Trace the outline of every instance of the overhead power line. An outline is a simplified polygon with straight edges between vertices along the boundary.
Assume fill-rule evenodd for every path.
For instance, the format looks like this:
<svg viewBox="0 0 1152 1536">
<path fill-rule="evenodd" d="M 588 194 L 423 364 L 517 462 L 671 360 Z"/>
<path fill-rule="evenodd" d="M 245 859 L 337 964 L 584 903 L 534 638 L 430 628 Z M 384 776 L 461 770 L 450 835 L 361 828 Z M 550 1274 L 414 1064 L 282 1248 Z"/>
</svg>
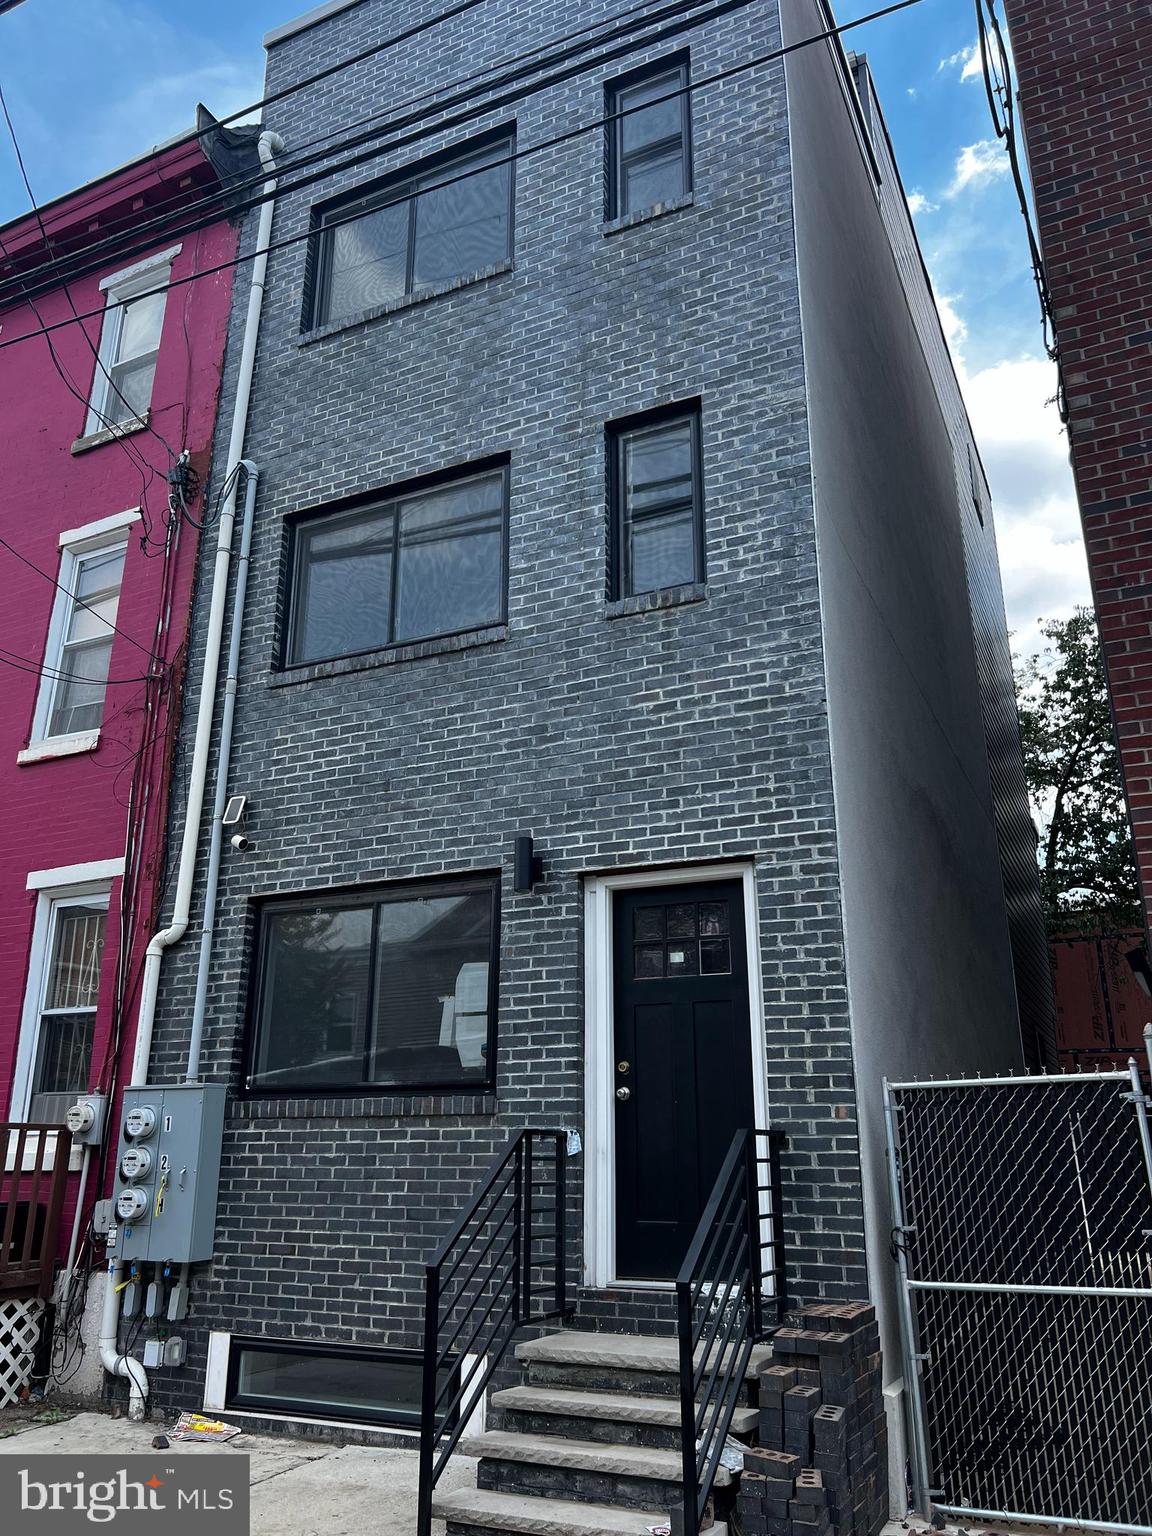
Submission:
<svg viewBox="0 0 1152 1536">
<path fill-rule="evenodd" d="M 751 4 L 754 0 L 673 0 L 658 10 L 649 10 L 652 0 L 642 2 L 463 77 L 448 82 L 360 120 L 291 146 L 290 156 L 276 168 L 284 192 L 306 183 L 301 180 L 284 189 L 283 179 L 349 149 L 374 143 L 373 152 L 320 173 L 315 180 L 455 126 L 449 117 L 429 125 L 428 116 L 474 105 L 455 121 L 466 122 L 482 111 L 497 111 L 640 48 L 656 46 L 693 27 L 705 24 Z M 115 252 L 118 261 L 144 254 L 160 239 L 171 239 L 219 219 L 219 194 L 215 191 L 131 225 L 133 248 L 125 248 L 122 232 L 113 233 L 58 264 L 41 266 L 25 292 L 37 298 L 67 280 L 74 280 L 102 269 L 106 253 Z M 477 106 L 478 92 L 499 90 L 560 64 L 572 67 Z M 263 171 L 228 187 L 232 198 L 264 185 Z M 382 137 L 423 123 L 425 128 L 408 139 L 380 145 Z M 573 57 L 611 43 L 619 45 L 595 58 L 572 66 Z M 340 132 L 341 140 L 309 155 L 301 153 Z M 231 204 L 237 214 L 258 205 L 262 196 Z M 11 281 L 0 283 L 0 307 L 7 301 Z M 634 35 L 667 22 L 665 30 Z M 209 210 L 202 220 L 195 217 L 200 209 Z M 378 125 L 358 134 L 368 124 Z"/>
<path fill-rule="evenodd" d="M 656 105 L 679 98 L 769 64 L 815 44 L 836 39 L 848 31 L 921 4 L 925 0 L 898 0 L 877 10 L 697 80 L 636 107 L 598 117 L 585 124 L 511 154 L 484 167 L 487 171 L 516 163 L 586 135 Z M 254 249 L 165 284 L 147 292 L 164 292 L 252 261 L 258 253 Z M 43 334 L 50 334 L 104 312 L 98 308 L 0 342 L 0 351 Z M 276 196 L 286 196 L 360 161 L 354 160 L 325 172 L 311 175 L 287 187 L 278 188 Z M 287 249 L 314 237 L 310 229 L 261 248 L 269 253 Z M 420 193 L 407 192 L 402 196 L 376 205 L 374 212 L 409 202 Z M 471 172 L 437 182 L 437 191 L 468 178 Z M 325 228 L 337 228 L 344 223 L 355 222 L 356 214 L 344 219 L 331 219 Z M 492 111 L 489 103 L 469 118 Z M 256 207 L 266 198 L 253 199 L 247 206 Z M 446 125 L 438 124 L 428 132 L 441 132 Z"/>
</svg>

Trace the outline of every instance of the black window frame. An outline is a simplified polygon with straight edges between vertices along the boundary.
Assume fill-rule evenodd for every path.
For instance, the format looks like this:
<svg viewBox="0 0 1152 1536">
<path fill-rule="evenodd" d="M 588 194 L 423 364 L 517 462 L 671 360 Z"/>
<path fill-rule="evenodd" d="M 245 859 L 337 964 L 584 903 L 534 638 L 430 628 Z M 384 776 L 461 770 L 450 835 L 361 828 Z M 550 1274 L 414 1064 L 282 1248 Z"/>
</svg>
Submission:
<svg viewBox="0 0 1152 1536">
<path fill-rule="evenodd" d="M 398 1097 L 408 1095 L 490 1094 L 495 1092 L 498 1038 L 498 1007 L 501 924 L 501 880 L 497 869 L 457 876 L 424 880 L 405 880 L 264 899 L 255 904 L 253 960 L 245 1021 L 243 1049 L 243 1082 L 240 1097 L 246 1100 Z M 488 965 L 488 1028 L 484 1057 L 485 1075 L 401 1083 L 377 1082 L 365 1078 L 356 1083 L 304 1082 L 253 1083 L 253 1069 L 260 1040 L 260 1018 L 264 1000 L 269 932 L 268 916 L 283 912 L 375 907 L 390 899 L 400 901 L 465 893 L 478 890 L 490 892 L 492 917 Z M 376 952 L 379 915 L 373 909 L 371 949 L 366 1014 L 371 1019 L 376 994 Z"/>
<path fill-rule="evenodd" d="M 648 591 L 675 590 L 680 587 L 702 584 L 706 579 L 705 501 L 701 400 L 695 397 L 607 423 L 606 452 L 608 507 L 608 598 L 613 601 L 645 595 Z M 694 574 L 690 581 L 663 588 L 634 590 L 631 579 L 626 520 L 624 456 L 626 442 L 632 434 L 681 423 L 690 422 L 693 469 L 693 488 Z"/>
<path fill-rule="evenodd" d="M 354 1360 L 422 1365 L 423 1350 L 308 1340 L 282 1339 L 234 1334 L 229 1336 L 228 1361 L 225 1389 L 225 1409 L 270 1414 L 303 1421 L 363 1423 L 396 1428 L 420 1428 L 420 1405 L 418 1401 L 411 1413 L 403 1411 L 372 1413 L 341 1409 L 338 1418 L 334 1410 L 324 1414 L 318 1404 L 316 1412 L 308 1413 L 288 1399 L 239 1391 L 239 1377 L 243 1353 L 295 1355 L 323 1360 L 336 1356 Z M 452 1384 L 452 1398 L 458 1392 L 463 1358 L 455 1355 L 451 1368 L 443 1373 Z M 449 1426 L 454 1426 L 458 1415 L 454 1409 Z"/>
<path fill-rule="evenodd" d="M 509 539 L 511 484 L 511 463 L 508 455 L 500 455 L 389 486 L 367 496 L 359 496 L 299 511 L 286 520 L 288 545 L 282 625 L 276 666 L 283 671 L 401 649 L 501 626 L 508 623 Z M 501 474 L 501 550 L 499 604 L 497 616 L 479 623 L 412 638 L 395 639 L 396 594 L 399 577 L 399 515 L 394 512 L 389 600 L 389 641 L 357 651 L 344 651 L 306 657 L 297 656 L 297 639 L 306 588 L 300 577 L 306 550 L 305 531 L 331 520 L 365 518 L 402 502 L 496 474 Z"/>
<path fill-rule="evenodd" d="M 676 88 L 682 91 L 680 98 L 681 123 L 680 138 L 684 175 L 684 188 L 681 196 L 689 196 L 693 191 L 693 148 L 689 53 L 684 51 L 654 61 L 607 83 L 605 87 L 605 107 L 607 120 L 606 153 L 606 217 L 610 220 L 632 216 L 645 212 L 645 208 L 627 210 L 622 207 L 624 180 L 623 170 L 625 160 L 658 154 L 661 147 L 673 142 L 671 137 L 637 154 L 626 156 L 623 145 L 623 129 L 628 117 L 619 115 L 621 94 L 665 74 L 678 76 Z"/>
<path fill-rule="evenodd" d="M 330 233 L 342 224 L 370 215 L 385 205 L 407 201 L 409 205 L 404 295 L 394 302 L 401 303 L 435 285 L 415 286 L 413 282 L 415 257 L 415 208 L 420 192 L 419 183 L 430 176 L 442 173 L 453 164 L 504 143 L 508 151 L 508 251 L 504 259 L 511 262 L 515 247 L 516 163 L 516 123 L 510 123 L 480 134 L 312 209 L 303 330 L 354 322 L 357 315 L 372 313 L 378 306 L 333 317 L 327 313 L 330 296 L 333 240 Z M 457 277 L 462 280 L 475 274 L 462 271 Z"/>
</svg>

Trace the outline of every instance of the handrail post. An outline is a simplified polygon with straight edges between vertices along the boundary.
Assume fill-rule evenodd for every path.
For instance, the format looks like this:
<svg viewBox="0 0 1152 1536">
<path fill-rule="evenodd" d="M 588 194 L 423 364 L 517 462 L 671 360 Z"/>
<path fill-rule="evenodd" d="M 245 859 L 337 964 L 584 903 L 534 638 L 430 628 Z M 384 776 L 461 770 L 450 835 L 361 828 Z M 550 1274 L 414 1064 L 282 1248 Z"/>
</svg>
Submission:
<svg viewBox="0 0 1152 1536">
<path fill-rule="evenodd" d="M 562 1131 L 555 1134 L 556 1184 L 555 1238 L 556 1258 L 555 1285 L 555 1311 L 562 1317 L 566 1311 L 566 1135 Z"/>
<path fill-rule="evenodd" d="M 522 1218 L 523 1222 L 523 1279 L 521 1295 L 521 1309 L 516 1314 L 519 1322 L 530 1321 L 532 1306 L 533 1213 L 533 1147 L 534 1133 L 529 1129 L 523 1140 L 522 1174 L 523 1192 Z"/>
<path fill-rule="evenodd" d="M 417 1536 L 431 1536 L 433 1484 L 433 1468 L 436 1438 L 437 1365 L 439 1332 L 440 1277 L 438 1265 L 428 1264 L 426 1271 L 422 1392 Z"/>
<path fill-rule="evenodd" d="M 756 1129 L 748 1131 L 745 1146 L 745 1175 L 747 1183 L 747 1208 L 749 1248 L 749 1297 L 753 1340 L 759 1340 L 763 1335 L 762 1262 L 763 1256 L 757 1156 L 758 1137 Z"/>
<path fill-rule="evenodd" d="M 699 1536 L 698 1488 L 698 1465 L 695 1428 L 696 1420 L 692 1335 L 693 1331 L 691 1284 L 679 1278 L 676 1285 L 681 1411 L 681 1447 L 683 1514 L 684 1536 Z"/>
</svg>

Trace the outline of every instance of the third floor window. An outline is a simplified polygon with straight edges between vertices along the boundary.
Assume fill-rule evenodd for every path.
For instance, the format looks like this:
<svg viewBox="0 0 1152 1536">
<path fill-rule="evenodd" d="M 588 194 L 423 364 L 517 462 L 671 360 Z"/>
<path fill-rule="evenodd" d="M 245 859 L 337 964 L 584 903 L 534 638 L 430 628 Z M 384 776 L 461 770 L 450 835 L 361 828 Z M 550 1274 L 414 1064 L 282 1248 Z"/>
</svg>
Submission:
<svg viewBox="0 0 1152 1536">
<path fill-rule="evenodd" d="M 418 292 L 471 275 L 511 258 L 513 213 L 511 156 L 515 137 L 509 133 L 495 141 L 393 178 L 367 194 L 329 206 L 319 216 L 313 285 L 312 325 L 322 325 L 383 306 Z"/>
<path fill-rule="evenodd" d="M 610 86 L 607 91 L 608 123 L 609 217 L 621 217 L 681 198 L 691 190 L 690 116 L 687 60 L 679 60 L 670 66 L 665 60 L 640 74 L 630 76 Z"/>
</svg>

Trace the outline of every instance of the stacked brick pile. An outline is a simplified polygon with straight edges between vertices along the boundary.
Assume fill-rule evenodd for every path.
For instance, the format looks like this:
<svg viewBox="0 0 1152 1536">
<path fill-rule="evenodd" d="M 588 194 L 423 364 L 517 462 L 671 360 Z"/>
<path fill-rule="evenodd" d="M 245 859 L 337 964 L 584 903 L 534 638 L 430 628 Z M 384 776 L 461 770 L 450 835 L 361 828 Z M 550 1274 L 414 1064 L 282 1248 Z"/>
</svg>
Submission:
<svg viewBox="0 0 1152 1536">
<path fill-rule="evenodd" d="M 773 1360 L 759 1376 L 759 1449 L 747 1451 L 738 1500 L 738 1518 L 744 1536 L 875 1536 L 887 1518 L 886 1442 L 878 1334 L 873 1307 L 865 1304 L 813 1304 L 788 1315 L 788 1325 L 773 1335 Z"/>
</svg>

